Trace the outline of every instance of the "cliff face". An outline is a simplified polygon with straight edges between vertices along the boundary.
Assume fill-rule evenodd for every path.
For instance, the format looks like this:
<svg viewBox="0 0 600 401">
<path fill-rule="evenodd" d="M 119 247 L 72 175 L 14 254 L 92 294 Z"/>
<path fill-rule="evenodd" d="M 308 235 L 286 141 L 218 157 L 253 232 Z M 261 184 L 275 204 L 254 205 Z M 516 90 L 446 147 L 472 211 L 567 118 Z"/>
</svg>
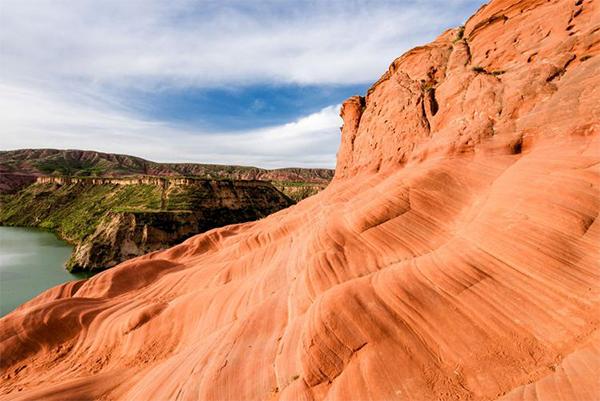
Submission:
<svg viewBox="0 0 600 401">
<path fill-rule="evenodd" d="M 327 184 L 313 183 L 302 182 L 298 183 L 292 182 L 282 182 L 274 181 L 273 185 L 280 191 L 295 202 L 299 202 L 305 199 L 318 193 L 326 188 Z"/>
<path fill-rule="evenodd" d="M 597 373 L 600 369 L 600 225 L 597 218 L 600 211 L 600 4 L 596 1 L 495 0 L 469 19 L 462 30 L 447 31 L 431 44 L 411 50 L 396 61 L 365 97 L 344 103 L 344 126 L 335 179 L 327 189 L 299 204 L 256 222 L 222 228 L 194 237 L 173 248 L 128 261 L 89 280 L 66 284 L 45 292 L 0 321 L 2 391 L 6 400 L 66 399 L 341 400 L 567 400 L 600 398 Z"/>
<path fill-rule="evenodd" d="M 207 229 L 219 226 L 214 220 L 205 220 L 203 225 L 201 217 L 190 211 L 174 212 L 117 212 L 109 211 L 102 219 L 94 233 L 86 238 L 78 244 L 67 264 L 67 269 L 71 271 L 89 271 L 108 268 L 128 259 L 175 245 L 190 237 Z M 229 216 L 224 219 L 231 223 L 233 219 Z"/>
<path fill-rule="evenodd" d="M 289 206 L 294 202 L 268 182 L 256 181 L 206 180 L 202 179 L 142 176 L 144 177 L 111 178 L 36 177 L 36 183 L 12 195 L 4 197 L 0 206 L 0 224 L 39 227 L 57 232 L 61 237 L 77 246 L 66 267 L 71 271 L 96 271 L 106 269 L 132 257 L 176 245 L 191 236 L 214 228 L 259 219 Z"/>
<path fill-rule="evenodd" d="M 375 172 L 438 157 L 448 158 L 480 154 L 484 152 L 511 154 L 524 152 L 537 141 L 544 141 L 570 134 L 588 135 L 597 128 L 598 99 L 591 77 L 579 74 L 596 73 L 595 56 L 598 50 L 596 6 L 586 1 L 552 1 L 546 6 L 543 1 L 496 1 L 485 7 L 463 27 L 445 32 L 434 43 L 413 49 L 394 61 L 388 70 L 368 92 L 365 98 L 353 97 L 343 105 L 342 114 L 345 122 L 336 175 L 337 179 L 352 176 L 361 171 Z M 584 110 L 591 112 L 590 118 L 576 119 L 573 115 Z M 539 121 L 553 121 L 550 129 Z M 546 14 L 551 7 L 555 15 Z M 577 86 L 573 81 L 582 81 Z"/>
</svg>

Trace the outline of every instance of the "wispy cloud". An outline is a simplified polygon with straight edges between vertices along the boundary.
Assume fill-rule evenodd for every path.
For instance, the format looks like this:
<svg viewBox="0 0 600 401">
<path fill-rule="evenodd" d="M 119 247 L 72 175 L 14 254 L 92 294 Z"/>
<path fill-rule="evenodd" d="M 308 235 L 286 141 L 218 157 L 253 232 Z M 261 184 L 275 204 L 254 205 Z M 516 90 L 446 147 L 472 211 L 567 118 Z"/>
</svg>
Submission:
<svg viewBox="0 0 600 401">
<path fill-rule="evenodd" d="M 246 1 L 134 0 L 121 1 L 55 0 L 3 0 L 0 4 L 0 128 L 3 133 L 2 147 L 82 147 L 132 153 L 161 160 L 185 156 L 194 161 L 255 164 L 267 166 L 297 164 L 333 164 L 339 136 L 339 121 L 333 105 L 317 113 L 280 126 L 236 133 L 235 141 L 220 142 L 234 134 L 223 132 L 198 132 L 189 128 L 176 128 L 167 122 L 141 116 L 128 106 L 125 94 L 134 91 L 142 96 L 137 102 L 144 102 L 143 93 L 192 88 L 233 88 L 248 85 L 328 85 L 374 82 L 392 60 L 410 47 L 431 39 L 443 29 L 459 24 L 481 2 L 477 0 L 437 0 L 378 2 L 339 1 L 327 2 Z M 184 143 L 198 143 L 192 152 L 185 152 L 186 147 L 167 146 L 163 152 L 154 144 Z M 316 128 L 309 122 L 317 120 L 332 126 Z M 264 107 L 264 99 L 256 102 L 256 108 Z"/>
<path fill-rule="evenodd" d="M 466 7 L 472 8 L 473 1 L 445 0 L 374 2 L 336 1 L 330 2 L 250 2 L 126 0 L 86 1 L 2 0 L 0 17 L 4 73 L 87 79 L 113 84 L 142 85 L 215 85 L 250 82 L 259 80 L 304 83 L 349 83 L 372 81 L 403 50 L 433 36 L 463 20 Z"/>
</svg>

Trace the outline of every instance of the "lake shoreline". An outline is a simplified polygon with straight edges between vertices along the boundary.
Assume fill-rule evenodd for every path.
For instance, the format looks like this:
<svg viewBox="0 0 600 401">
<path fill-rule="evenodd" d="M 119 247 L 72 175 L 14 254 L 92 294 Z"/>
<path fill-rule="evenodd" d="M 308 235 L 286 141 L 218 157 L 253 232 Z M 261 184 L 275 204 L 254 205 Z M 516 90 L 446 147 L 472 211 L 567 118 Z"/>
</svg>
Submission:
<svg viewBox="0 0 600 401">
<path fill-rule="evenodd" d="M 66 282 L 90 278 L 87 274 L 71 273 L 65 268 L 65 264 L 73 249 L 72 245 L 61 239 L 52 231 L 30 227 L 0 226 L 0 316 L 4 316 L 48 289 Z"/>
</svg>

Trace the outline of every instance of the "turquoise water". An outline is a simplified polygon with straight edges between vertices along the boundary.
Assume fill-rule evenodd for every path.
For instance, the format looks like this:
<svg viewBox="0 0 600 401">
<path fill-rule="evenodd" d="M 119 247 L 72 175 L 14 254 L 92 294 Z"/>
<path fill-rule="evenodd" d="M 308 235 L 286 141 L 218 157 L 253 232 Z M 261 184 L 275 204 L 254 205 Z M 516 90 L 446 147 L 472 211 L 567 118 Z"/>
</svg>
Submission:
<svg viewBox="0 0 600 401">
<path fill-rule="evenodd" d="M 64 265 L 73 249 L 70 245 L 56 238 L 54 234 L 44 231 L 26 228 L 8 227 L 0 227 L 0 316 L 4 316 L 18 306 L 47 289 L 70 280 L 80 278 L 66 271 Z"/>
</svg>

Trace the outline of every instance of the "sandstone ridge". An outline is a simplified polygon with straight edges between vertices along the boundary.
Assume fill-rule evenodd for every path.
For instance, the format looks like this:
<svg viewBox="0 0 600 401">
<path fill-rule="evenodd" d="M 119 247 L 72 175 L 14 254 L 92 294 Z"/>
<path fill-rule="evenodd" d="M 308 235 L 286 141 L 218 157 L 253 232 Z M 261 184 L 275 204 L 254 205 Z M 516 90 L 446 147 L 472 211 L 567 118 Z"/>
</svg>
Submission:
<svg viewBox="0 0 600 401">
<path fill-rule="evenodd" d="M 1 371 L 0 400 L 457 400 L 590 400 L 600 398 L 600 314 L 600 188 L 600 3 L 596 1 L 494 0 L 481 9 L 460 28 L 447 31 L 430 44 L 411 50 L 396 60 L 364 97 L 351 98 L 343 107 L 344 124 L 335 179 L 324 191 L 262 220 L 208 231 L 168 250 L 133 259 L 88 280 L 65 284 L 47 291 L 0 320 Z"/>
</svg>

